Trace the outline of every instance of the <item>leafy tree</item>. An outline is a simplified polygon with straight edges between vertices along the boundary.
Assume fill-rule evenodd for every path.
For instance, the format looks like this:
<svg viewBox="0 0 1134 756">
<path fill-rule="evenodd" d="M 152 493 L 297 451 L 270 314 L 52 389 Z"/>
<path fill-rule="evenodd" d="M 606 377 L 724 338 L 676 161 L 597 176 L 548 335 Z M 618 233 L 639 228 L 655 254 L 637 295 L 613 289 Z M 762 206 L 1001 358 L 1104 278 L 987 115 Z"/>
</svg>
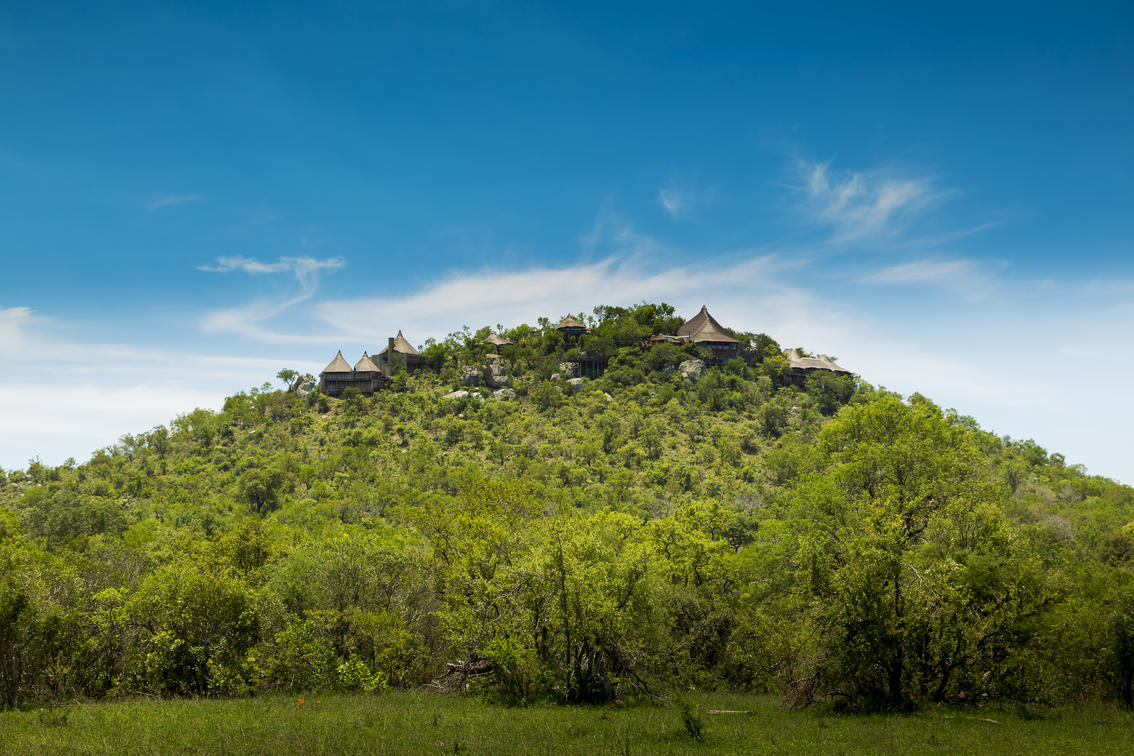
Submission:
<svg viewBox="0 0 1134 756">
<path fill-rule="evenodd" d="M 1026 632 L 1027 620 L 1041 611 L 1051 598 L 1035 574 L 1035 559 L 1014 544 L 996 507 L 1005 494 L 982 468 L 976 449 L 956 420 L 918 396 L 907 405 L 894 396 L 867 405 L 847 408 L 820 433 L 821 470 L 805 478 L 796 495 L 800 524 L 800 558 L 809 578 L 812 604 L 805 611 L 820 640 L 810 674 L 795 688 L 803 698 L 840 692 L 856 705 L 899 707 L 920 699 L 945 700 L 951 692 L 972 694 L 993 688 L 1005 670 L 1011 642 Z"/>
<path fill-rule="evenodd" d="M 245 583 L 227 574 L 208 571 L 186 563 L 161 566 L 147 577 L 130 601 L 129 616 L 144 632 L 139 651 L 129 671 L 138 687 L 158 693 L 181 695 L 209 695 L 243 693 L 248 685 L 245 655 L 259 639 L 259 622 L 253 593 Z"/>
<path fill-rule="evenodd" d="M 277 373 L 276 378 L 284 384 L 286 388 L 290 389 L 299 376 L 298 372 L 292 369 L 284 368 Z"/>
</svg>

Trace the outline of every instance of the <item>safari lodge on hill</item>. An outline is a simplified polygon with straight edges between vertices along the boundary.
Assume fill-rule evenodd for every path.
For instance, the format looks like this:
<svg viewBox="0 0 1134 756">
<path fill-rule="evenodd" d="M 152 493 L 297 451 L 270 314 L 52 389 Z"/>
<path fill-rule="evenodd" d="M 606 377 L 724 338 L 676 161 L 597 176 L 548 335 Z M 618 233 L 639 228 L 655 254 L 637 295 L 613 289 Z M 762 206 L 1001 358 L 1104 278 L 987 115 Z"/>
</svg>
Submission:
<svg viewBox="0 0 1134 756">
<path fill-rule="evenodd" d="M 426 360 L 405 338 L 399 329 L 397 336 L 389 338 L 387 346 L 372 359 L 366 352 L 353 368 L 343 358 L 341 350 L 320 374 L 320 391 L 331 396 L 338 396 L 351 387 L 364 394 L 371 394 L 387 386 L 390 379 L 400 367 L 411 373 L 426 366 Z M 706 365 L 721 365 L 733 359 L 743 359 L 750 364 L 755 360 L 756 352 L 738 339 L 709 313 L 707 305 L 678 328 L 676 335 L 654 334 L 647 344 L 673 343 L 677 344 L 692 343 L 704 349 Z M 791 349 L 786 354 L 790 368 L 787 380 L 794 385 L 802 385 L 807 376 L 819 370 L 846 375 L 851 374 L 824 354 L 816 358 L 802 356 L 798 349 Z M 552 328 L 564 336 L 567 342 L 576 344 L 589 329 L 581 322 L 568 314 Z M 575 358 L 577 374 L 593 378 L 601 374 L 606 366 L 606 360 L 583 352 Z M 489 345 L 499 347 L 511 345 L 511 341 L 495 333 L 490 333 L 486 340 Z"/>
<path fill-rule="evenodd" d="M 404 337 L 400 329 L 396 336 L 388 339 L 388 345 L 378 355 L 378 363 L 384 375 L 388 378 L 392 376 L 396 366 L 404 366 L 407 371 L 413 372 L 425 366 L 426 360 L 419 353 Z"/>
<path fill-rule="evenodd" d="M 744 356 L 744 345 L 736 339 L 708 312 L 707 307 L 703 305 L 699 313 L 687 321 L 678 329 L 677 338 L 693 343 L 709 351 L 705 364 L 720 364 Z"/>
<path fill-rule="evenodd" d="M 426 364 L 423 356 L 407 341 L 400 330 L 396 337 L 388 338 L 388 345 L 374 358 L 369 357 L 366 351 L 353 368 L 344 359 L 340 350 L 336 356 L 320 374 L 320 391 L 331 396 L 339 396 L 349 388 L 353 388 L 364 394 L 371 394 L 385 387 L 399 365 L 412 372 L 421 368 Z"/>
<path fill-rule="evenodd" d="M 383 380 L 379 369 L 371 359 L 366 352 L 353 368 L 345 361 L 340 350 L 332 361 L 321 373 L 320 392 L 334 396 L 340 395 L 348 388 L 354 388 L 363 393 L 370 394 L 382 387 Z"/>
<path fill-rule="evenodd" d="M 557 331 L 567 337 L 575 339 L 588 332 L 584 324 L 568 314 L 553 328 Z"/>
<path fill-rule="evenodd" d="M 751 364 L 754 360 L 755 353 L 738 340 L 708 312 L 707 306 L 703 306 L 697 315 L 686 321 L 680 326 L 676 335 L 655 335 L 651 337 L 650 344 L 669 343 L 679 344 L 691 342 L 706 350 L 706 357 L 705 361 L 707 365 L 720 365 L 732 359 L 743 359 Z"/>
</svg>

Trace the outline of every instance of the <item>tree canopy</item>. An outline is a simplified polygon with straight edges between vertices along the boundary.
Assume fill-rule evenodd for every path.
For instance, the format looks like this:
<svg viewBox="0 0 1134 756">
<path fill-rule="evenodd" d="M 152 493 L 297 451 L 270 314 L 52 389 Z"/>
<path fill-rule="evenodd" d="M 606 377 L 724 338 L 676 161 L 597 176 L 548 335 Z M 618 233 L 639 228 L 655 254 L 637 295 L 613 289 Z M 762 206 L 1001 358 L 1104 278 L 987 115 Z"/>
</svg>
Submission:
<svg viewBox="0 0 1134 756">
<path fill-rule="evenodd" d="M 513 343 L 500 347 L 483 342 L 490 329 L 464 330 L 425 347 L 427 370 L 399 374 L 391 389 L 368 396 L 298 395 L 294 371 L 280 370 L 285 389 L 258 388 L 229 398 L 220 412 L 195 410 L 96 453 L 85 464 L 30 465 L 0 474 L 0 703 L 129 695 L 203 696 L 328 689 L 367 691 L 429 683 L 516 703 L 543 699 L 584 703 L 698 687 L 767 691 L 796 706 L 826 701 L 850 708 L 897 709 L 929 702 L 1134 700 L 1134 490 L 1075 468 L 1031 442 L 999 437 L 918 395 L 905 399 L 848 377 L 820 373 L 789 386 L 778 344 L 766 335 L 736 334 L 757 353 L 688 379 L 676 367 L 699 354 L 692 344 L 645 344 L 651 333 L 672 333 L 681 322 L 665 304 L 597 308 L 578 344 L 567 342 L 548 323 L 495 330 Z M 506 362 L 512 394 L 474 385 L 463 399 L 443 398 L 497 349 Z M 561 366 L 581 350 L 608 359 L 604 374 L 568 385 Z"/>
</svg>

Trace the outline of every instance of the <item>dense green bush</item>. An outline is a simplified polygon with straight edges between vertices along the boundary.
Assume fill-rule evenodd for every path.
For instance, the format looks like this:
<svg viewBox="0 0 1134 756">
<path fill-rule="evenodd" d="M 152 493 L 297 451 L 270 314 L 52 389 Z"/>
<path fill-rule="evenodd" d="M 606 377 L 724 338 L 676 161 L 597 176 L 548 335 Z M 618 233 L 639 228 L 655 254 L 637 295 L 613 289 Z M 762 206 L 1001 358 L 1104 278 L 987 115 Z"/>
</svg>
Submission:
<svg viewBox="0 0 1134 756">
<path fill-rule="evenodd" d="M 515 343 L 501 350 L 518 398 L 498 400 L 483 388 L 465 400 L 443 400 L 463 366 L 483 363 L 488 329 L 458 332 L 424 349 L 431 371 L 398 374 L 393 390 L 338 399 L 259 388 L 230 398 L 219 413 L 197 410 L 98 452 L 84 465 L 43 466 L 0 474 L 0 704 L 138 694 L 211 696 L 273 691 L 376 690 L 431 682 L 517 704 L 540 699 L 586 702 L 694 688 L 775 691 L 796 705 L 832 700 L 851 708 L 901 708 L 933 701 L 1109 699 L 1134 704 L 1134 490 L 1073 467 L 1033 443 L 1002 439 L 916 395 L 908 401 L 848 378 L 822 373 L 790 388 L 778 345 L 765 335 L 737 334 L 755 349 L 756 360 L 712 368 L 695 384 L 673 370 L 697 352 L 691 345 L 644 346 L 651 333 L 672 333 L 681 322 L 666 305 L 598 309 L 581 344 L 568 343 L 547 321 L 502 332 Z M 610 358 L 606 372 L 574 392 L 550 377 L 578 350 Z"/>
</svg>

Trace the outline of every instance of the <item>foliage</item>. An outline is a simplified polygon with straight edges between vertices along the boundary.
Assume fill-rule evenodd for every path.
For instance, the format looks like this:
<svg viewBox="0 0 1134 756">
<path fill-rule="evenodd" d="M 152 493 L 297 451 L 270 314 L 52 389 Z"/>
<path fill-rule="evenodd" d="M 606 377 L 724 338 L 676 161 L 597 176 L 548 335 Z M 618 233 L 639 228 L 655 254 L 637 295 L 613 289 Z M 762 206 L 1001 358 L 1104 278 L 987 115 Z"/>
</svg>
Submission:
<svg viewBox="0 0 1134 756">
<path fill-rule="evenodd" d="M 457 332 L 426 347 L 427 370 L 398 373 L 391 391 L 337 398 L 260 388 L 228 398 L 220 412 L 197 410 L 98 451 L 85 464 L 30 465 L 0 475 L 0 705 L 137 695 L 203 696 L 343 690 L 367 693 L 439 682 L 514 705 L 542 700 L 597 703 L 695 690 L 771 691 L 795 706 L 825 701 L 853 709 L 901 709 L 930 703 L 1108 701 L 1134 706 L 1134 489 L 1087 474 L 1031 442 L 1001 438 L 917 395 L 907 399 L 822 371 L 790 387 L 778 344 L 765 334 L 739 334 L 751 357 L 709 369 L 696 383 L 674 371 L 696 348 L 647 340 L 681 324 L 668 304 L 597 308 L 577 344 L 547 323 L 496 330 L 514 343 L 500 349 L 517 397 L 502 400 L 480 387 L 466 400 L 444 400 L 464 367 L 483 365 L 489 328 Z M 583 352 L 607 365 L 578 388 L 552 376 Z"/>
</svg>

